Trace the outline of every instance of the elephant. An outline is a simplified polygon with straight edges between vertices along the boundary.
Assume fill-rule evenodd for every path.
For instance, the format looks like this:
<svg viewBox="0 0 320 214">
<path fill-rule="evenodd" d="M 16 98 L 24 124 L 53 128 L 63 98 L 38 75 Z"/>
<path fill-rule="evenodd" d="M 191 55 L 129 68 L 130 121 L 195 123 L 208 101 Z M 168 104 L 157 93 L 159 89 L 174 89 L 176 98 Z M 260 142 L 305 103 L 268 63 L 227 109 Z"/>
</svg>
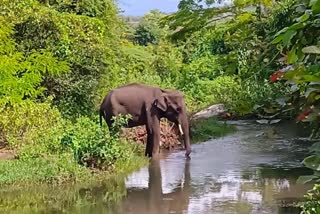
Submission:
<svg viewBox="0 0 320 214">
<path fill-rule="evenodd" d="M 145 125 L 147 133 L 147 143 L 145 151 L 145 156 L 152 158 L 152 157 L 157 156 L 160 151 L 160 122 L 161 118 L 166 118 L 177 126 L 182 137 L 183 136 L 185 151 L 186 149 L 185 156 L 189 159 L 191 151 L 189 129 L 189 124 L 184 96 L 181 91 L 170 89 L 162 89 L 159 87 L 138 83 L 130 83 L 110 90 L 104 98 L 100 107 L 100 126 L 102 126 L 102 116 L 110 129 L 113 122 L 112 117 L 120 114 L 125 115 L 129 114 L 131 117 L 128 121 L 127 128 L 138 126 Z"/>
</svg>

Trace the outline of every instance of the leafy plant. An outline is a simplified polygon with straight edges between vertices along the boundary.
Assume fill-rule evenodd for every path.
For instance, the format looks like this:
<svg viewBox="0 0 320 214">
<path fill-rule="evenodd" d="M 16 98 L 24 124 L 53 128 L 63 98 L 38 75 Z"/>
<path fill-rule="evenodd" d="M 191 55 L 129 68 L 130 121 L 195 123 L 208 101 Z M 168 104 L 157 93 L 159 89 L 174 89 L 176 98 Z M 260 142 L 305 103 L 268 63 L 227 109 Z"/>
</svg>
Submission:
<svg viewBox="0 0 320 214">
<path fill-rule="evenodd" d="M 0 112 L 4 109 L 7 104 L 11 105 L 22 102 L 23 99 L 27 99 L 34 100 L 43 94 L 45 88 L 40 85 L 47 73 L 55 76 L 69 71 L 69 68 L 65 62 L 61 62 L 56 59 L 53 54 L 46 50 L 32 51 L 28 53 L 20 52 L 17 49 L 15 40 L 10 37 L 13 35 L 13 26 L 10 24 L 6 24 L 6 19 L 2 16 L 0 16 Z"/>
<path fill-rule="evenodd" d="M 126 159 L 128 154 L 123 148 L 124 148 L 120 141 L 119 129 L 127 122 L 126 118 L 118 117 L 114 119 L 113 127 L 110 133 L 106 128 L 100 128 L 98 123 L 96 123 L 88 118 L 84 117 L 80 117 L 76 119 L 76 123 L 67 130 L 66 130 L 61 142 L 64 145 L 71 148 L 73 152 L 76 161 L 81 164 L 89 167 L 103 169 L 107 169 L 113 165 L 118 159 Z"/>
<path fill-rule="evenodd" d="M 300 208 L 302 209 L 301 214 L 316 214 L 320 212 L 320 185 L 316 183 L 312 190 L 308 191 L 308 192 L 305 196 L 305 201 L 301 203 L 300 204 Z"/>
</svg>

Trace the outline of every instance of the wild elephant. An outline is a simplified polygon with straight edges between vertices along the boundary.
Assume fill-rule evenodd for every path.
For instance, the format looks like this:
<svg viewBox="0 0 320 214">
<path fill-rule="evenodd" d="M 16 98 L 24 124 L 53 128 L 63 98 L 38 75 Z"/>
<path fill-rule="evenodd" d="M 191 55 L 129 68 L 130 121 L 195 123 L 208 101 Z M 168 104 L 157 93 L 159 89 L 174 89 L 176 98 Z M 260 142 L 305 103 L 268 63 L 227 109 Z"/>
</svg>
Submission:
<svg viewBox="0 0 320 214">
<path fill-rule="evenodd" d="M 128 128 L 136 126 L 145 125 L 147 132 L 147 144 L 145 154 L 148 157 L 152 157 L 160 152 L 159 146 L 160 144 L 160 118 L 166 118 L 170 121 L 174 122 L 179 128 L 180 133 L 183 137 L 186 151 L 186 157 L 189 157 L 191 152 L 189 130 L 189 124 L 187 116 L 187 111 L 183 94 L 177 90 L 161 89 L 161 88 L 138 83 L 131 83 L 111 90 L 105 97 L 100 107 L 100 125 L 102 125 L 102 116 L 110 129 L 112 125 L 112 117 L 120 114 L 124 115 L 129 114 L 132 116 L 128 123 Z"/>
</svg>

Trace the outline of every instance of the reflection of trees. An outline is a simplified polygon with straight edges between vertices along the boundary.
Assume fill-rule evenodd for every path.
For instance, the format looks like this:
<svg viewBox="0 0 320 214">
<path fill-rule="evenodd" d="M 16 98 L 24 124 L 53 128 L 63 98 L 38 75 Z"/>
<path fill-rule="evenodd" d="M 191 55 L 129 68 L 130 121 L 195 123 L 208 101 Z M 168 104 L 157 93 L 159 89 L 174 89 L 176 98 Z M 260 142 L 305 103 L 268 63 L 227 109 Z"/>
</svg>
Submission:
<svg viewBox="0 0 320 214">
<path fill-rule="evenodd" d="M 271 178 L 281 179 L 284 178 L 288 178 L 288 174 L 289 175 L 291 179 L 298 179 L 299 176 L 304 174 L 306 175 L 314 173 L 312 172 L 314 171 L 307 169 L 309 168 L 301 167 L 289 168 L 285 168 L 270 166 L 261 164 L 259 165 L 258 165 L 254 171 L 250 170 L 244 171 L 242 173 L 242 179 L 253 180 L 261 180 Z"/>
<path fill-rule="evenodd" d="M 150 164 L 148 169 L 149 173 L 149 181 L 147 189 L 129 189 L 127 196 L 121 204 L 122 213 L 141 213 L 160 214 L 173 212 L 180 213 L 183 211 L 188 209 L 189 200 L 190 192 L 190 183 L 191 179 L 190 172 L 190 164 L 187 159 L 184 166 L 184 178 L 182 181 L 183 185 L 178 185 L 172 192 L 167 194 L 163 194 L 162 187 L 162 180 L 161 169 L 159 160 L 152 160 L 151 164 Z"/>
</svg>

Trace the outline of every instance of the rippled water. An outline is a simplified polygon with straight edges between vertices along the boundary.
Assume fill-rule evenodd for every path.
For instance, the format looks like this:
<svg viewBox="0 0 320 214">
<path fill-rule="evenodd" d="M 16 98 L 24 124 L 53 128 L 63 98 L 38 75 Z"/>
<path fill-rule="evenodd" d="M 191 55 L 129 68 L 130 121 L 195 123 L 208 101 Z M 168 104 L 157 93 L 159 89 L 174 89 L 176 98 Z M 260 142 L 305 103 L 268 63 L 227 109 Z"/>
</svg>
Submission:
<svg viewBox="0 0 320 214">
<path fill-rule="evenodd" d="M 289 129 L 284 126 L 266 126 L 243 122 L 237 123 L 239 131 L 228 136 L 193 146 L 192 159 L 188 161 L 184 159 L 184 152 L 171 153 L 159 161 L 153 161 L 149 167 L 143 168 L 129 176 L 126 181 L 128 196 L 113 211 L 113 213 L 152 214 L 169 213 L 249 213 L 299 213 L 298 209 L 292 207 L 311 186 L 295 184 L 298 176 L 310 172 L 302 167 L 301 162 L 307 151 L 306 142 L 302 140 L 297 140 L 300 135 L 299 129 Z"/>
<path fill-rule="evenodd" d="M 150 165 L 139 170 L 130 175 L 125 179 L 118 179 L 110 186 L 116 186 L 115 190 L 109 188 L 110 183 L 92 187 L 73 187 L 38 189 L 0 192 L 0 208 L 5 203 L 13 208 L 7 210 L 23 213 L 27 211 L 45 213 L 79 213 L 152 214 L 185 213 L 189 214 L 234 213 L 245 214 L 254 213 L 299 213 L 298 209 L 293 207 L 294 203 L 300 200 L 304 193 L 313 186 L 296 184 L 296 180 L 299 175 L 307 174 L 311 172 L 302 167 L 301 161 L 306 156 L 308 143 L 300 129 L 292 125 L 285 124 L 273 126 L 260 125 L 246 121 L 235 121 L 238 131 L 231 135 L 192 146 L 193 152 L 190 160 L 185 160 L 183 150 L 165 154 L 160 160 L 153 160 Z M 126 195 L 119 203 L 113 205 L 107 202 L 106 198 L 118 193 L 120 187 Z M 30 200 L 23 207 L 17 205 L 26 200 Z M 15 205 L 20 209 L 15 209 Z"/>
</svg>

